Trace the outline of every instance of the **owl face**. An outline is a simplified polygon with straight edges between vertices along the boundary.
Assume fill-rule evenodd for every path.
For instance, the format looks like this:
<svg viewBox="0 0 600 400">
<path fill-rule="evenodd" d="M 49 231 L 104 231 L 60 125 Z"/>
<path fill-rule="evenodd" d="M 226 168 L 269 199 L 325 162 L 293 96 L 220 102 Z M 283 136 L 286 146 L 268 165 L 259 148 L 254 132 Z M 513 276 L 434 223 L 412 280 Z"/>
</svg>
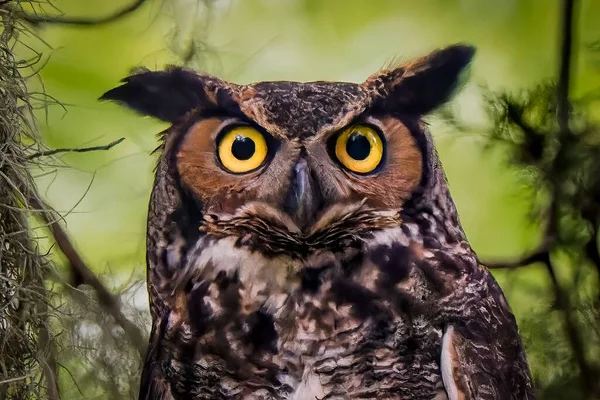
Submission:
<svg viewBox="0 0 600 400">
<path fill-rule="evenodd" d="M 303 136 L 301 131 L 270 132 L 249 119 L 227 115 L 201 117 L 192 117 L 174 153 L 178 173 L 183 186 L 199 199 L 206 214 L 234 214 L 243 206 L 258 204 L 269 207 L 271 212 L 293 223 L 301 230 L 310 229 L 324 213 L 334 205 L 364 202 L 366 206 L 398 210 L 419 183 L 422 172 L 422 155 L 412 134 L 400 119 L 389 115 L 362 115 L 346 125 Z M 300 85 L 299 90 L 308 90 Z"/>
<path fill-rule="evenodd" d="M 459 73 L 470 61 L 474 50 L 466 46 L 453 46 L 391 69 L 376 73 L 361 84 L 326 82 L 264 82 L 242 86 L 180 69 L 173 69 L 163 72 L 145 72 L 128 78 L 124 85 L 106 93 L 102 98 L 119 101 L 138 111 L 174 123 L 165 136 L 162 158 L 168 160 L 176 191 L 204 217 L 221 218 L 234 215 L 237 222 L 227 229 L 236 230 L 245 218 L 262 219 L 268 226 L 276 225 L 305 238 L 318 227 L 346 217 L 339 207 L 398 211 L 419 189 L 427 178 L 428 140 L 420 125 L 421 117 L 448 99 L 455 87 Z M 234 234 L 243 237 L 246 231 L 240 230 Z"/>
</svg>

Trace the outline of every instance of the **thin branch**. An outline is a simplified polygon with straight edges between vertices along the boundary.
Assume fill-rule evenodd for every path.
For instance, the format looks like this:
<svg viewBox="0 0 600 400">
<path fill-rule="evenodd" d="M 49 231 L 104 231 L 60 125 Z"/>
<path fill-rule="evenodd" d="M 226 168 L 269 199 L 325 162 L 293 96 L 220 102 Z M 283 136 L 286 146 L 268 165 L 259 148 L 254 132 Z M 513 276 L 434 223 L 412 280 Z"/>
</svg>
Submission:
<svg viewBox="0 0 600 400">
<path fill-rule="evenodd" d="M 60 153 L 65 153 L 74 152 L 79 153 L 95 151 L 100 151 L 109 150 L 124 141 L 126 139 L 122 136 L 121 138 L 110 143 L 105 145 L 96 146 L 80 148 L 62 148 L 44 151 L 39 152 L 32 154 L 27 157 L 28 161 L 36 158 L 54 155 Z"/>
<path fill-rule="evenodd" d="M 16 15 L 21 19 L 33 25 L 56 24 L 78 26 L 91 26 L 100 25 L 113 22 L 133 12 L 142 6 L 147 0 L 137 0 L 129 5 L 107 16 L 96 18 L 74 17 L 66 17 L 42 15 L 34 15 L 20 12 Z"/>
<path fill-rule="evenodd" d="M 19 377 L 11 378 L 0 381 L 0 385 L 18 381 L 26 379 L 32 376 L 29 373 L 28 375 L 20 376 Z"/>
<path fill-rule="evenodd" d="M 561 135 L 566 135 L 569 131 L 569 114 L 570 110 L 569 99 L 570 82 L 572 59 L 572 50 L 574 27 L 574 14 L 575 0 L 564 0 L 562 10 L 563 19 L 562 24 L 561 44 L 559 66 L 559 78 L 557 86 L 557 119 Z"/>
<path fill-rule="evenodd" d="M 60 217 L 49 207 L 42 202 L 39 198 L 33 196 L 28 199 L 33 208 L 46 211 L 40 213 L 41 218 L 45 221 L 53 235 L 57 245 L 67 259 L 69 263 L 76 282 L 82 284 L 86 284 L 92 287 L 96 293 L 100 304 L 115 320 L 118 325 L 122 327 L 129 340 L 135 347 L 142 359 L 145 357 L 146 345 L 143 335 L 140 329 L 124 315 L 118 298 L 111 293 L 91 270 L 83 260 L 75 248 L 67 234 L 60 224 Z"/>
<path fill-rule="evenodd" d="M 545 246 L 541 246 L 535 250 L 530 252 L 518 259 L 510 261 L 504 261 L 482 262 L 486 267 L 490 269 L 514 269 L 531 265 L 532 264 L 540 262 L 545 262 L 548 256 L 549 252 L 548 248 L 544 245 Z"/>
</svg>

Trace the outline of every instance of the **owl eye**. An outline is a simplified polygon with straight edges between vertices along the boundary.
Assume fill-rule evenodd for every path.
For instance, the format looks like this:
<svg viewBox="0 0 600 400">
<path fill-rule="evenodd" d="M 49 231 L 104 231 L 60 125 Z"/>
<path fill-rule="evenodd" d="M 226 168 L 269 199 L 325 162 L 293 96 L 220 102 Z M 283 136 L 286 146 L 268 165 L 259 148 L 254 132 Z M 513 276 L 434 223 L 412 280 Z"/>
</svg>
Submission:
<svg viewBox="0 0 600 400">
<path fill-rule="evenodd" d="M 380 164 L 383 158 L 384 146 L 382 138 L 375 129 L 365 125 L 358 124 L 350 127 L 341 132 L 337 137 L 335 143 L 335 155 L 341 164 L 349 170 L 359 174 L 367 174 L 374 171 Z"/>
<path fill-rule="evenodd" d="M 267 156 L 268 148 L 266 140 L 263 134 L 256 129 L 249 126 L 238 126 L 225 132 L 221 137 L 218 143 L 217 151 L 219 160 L 224 167 L 231 172 L 236 173 L 245 173 L 257 169 L 263 163 Z"/>
</svg>

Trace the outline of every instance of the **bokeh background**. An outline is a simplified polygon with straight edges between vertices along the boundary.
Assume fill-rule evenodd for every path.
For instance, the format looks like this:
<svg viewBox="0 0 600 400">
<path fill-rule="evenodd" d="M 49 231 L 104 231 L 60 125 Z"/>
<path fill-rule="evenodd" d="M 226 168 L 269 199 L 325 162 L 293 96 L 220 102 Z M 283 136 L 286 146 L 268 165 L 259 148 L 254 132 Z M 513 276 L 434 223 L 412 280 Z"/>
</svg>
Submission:
<svg viewBox="0 0 600 400">
<path fill-rule="evenodd" d="M 167 125 L 96 100 L 138 65 L 158 70 L 168 64 L 184 64 L 238 83 L 266 80 L 330 80 L 359 82 L 389 62 L 422 55 L 436 48 L 459 42 L 474 44 L 478 50 L 471 69 L 470 81 L 452 104 L 460 117 L 475 124 L 485 123 L 481 86 L 494 90 L 526 89 L 557 75 L 560 26 L 560 2 L 555 0 L 243 0 L 148 0 L 140 9 L 113 23 L 90 27 L 44 26 L 34 31 L 37 36 L 20 37 L 31 48 L 19 47 L 20 57 L 31 57 L 33 49 L 43 55 L 44 67 L 27 84 L 38 93 L 36 114 L 43 141 L 49 148 L 82 147 L 106 144 L 124 136 L 125 141 L 108 151 L 66 154 L 33 171 L 42 196 L 64 216 L 68 231 L 90 266 L 116 291 L 126 290 L 123 299 L 147 321 L 147 298 L 143 281 L 145 272 L 145 220 L 156 156 L 151 154 L 158 144 L 156 136 Z M 530 222 L 531 205 L 516 170 L 506 167 L 502 146 L 485 151 L 481 135 L 455 131 L 437 115 L 428 118 L 464 228 L 475 251 L 484 261 L 515 257 L 538 244 L 541 228 Z M 516 315 L 537 384 L 545 398 L 572 398 L 568 388 L 576 382 L 571 353 L 565 344 L 559 319 L 552 314 L 552 293 L 544 268 L 535 265 L 513 271 L 494 271 Z M 138 369 L 135 359 L 118 373 L 129 374 L 112 393 L 99 382 L 95 363 L 102 348 L 93 357 L 64 357 L 59 376 L 64 399 L 86 398 L 135 397 Z M 580 3 L 572 90 L 577 96 L 599 91 L 600 71 L 597 60 L 586 52 L 586 44 L 600 39 L 600 1 L 587 0 Z M 62 0 L 54 3 L 66 16 L 102 16 L 126 4 L 128 0 Z M 562 282 L 570 283 L 572 269 L 567 264 L 558 271 Z M 93 339 L 94 323 L 83 326 L 72 325 Z M 597 287 L 583 285 L 584 297 L 595 298 Z M 123 357 L 107 357 L 105 362 L 118 366 Z M 58 272 L 62 274 L 60 254 L 56 254 Z M 51 250 L 52 242 L 42 239 L 42 246 Z"/>
</svg>

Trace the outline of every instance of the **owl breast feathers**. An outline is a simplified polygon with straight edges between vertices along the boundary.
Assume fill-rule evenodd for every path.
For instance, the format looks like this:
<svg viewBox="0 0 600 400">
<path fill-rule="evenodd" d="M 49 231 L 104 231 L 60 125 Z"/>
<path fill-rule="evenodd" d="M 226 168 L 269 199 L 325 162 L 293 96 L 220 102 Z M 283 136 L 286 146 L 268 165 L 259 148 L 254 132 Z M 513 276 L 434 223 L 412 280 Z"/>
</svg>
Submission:
<svg viewBox="0 0 600 400">
<path fill-rule="evenodd" d="M 488 271 L 480 265 L 463 232 L 432 140 L 421 118 L 449 99 L 475 51 L 471 46 L 455 45 L 372 75 L 364 83 L 312 82 L 263 82 L 241 86 L 181 68 L 138 72 L 101 97 L 172 124 L 163 134 L 149 212 L 147 240 L 148 284 L 153 325 L 140 391 L 140 399 L 534 399 L 531 377 L 514 318 L 499 286 Z"/>
</svg>

